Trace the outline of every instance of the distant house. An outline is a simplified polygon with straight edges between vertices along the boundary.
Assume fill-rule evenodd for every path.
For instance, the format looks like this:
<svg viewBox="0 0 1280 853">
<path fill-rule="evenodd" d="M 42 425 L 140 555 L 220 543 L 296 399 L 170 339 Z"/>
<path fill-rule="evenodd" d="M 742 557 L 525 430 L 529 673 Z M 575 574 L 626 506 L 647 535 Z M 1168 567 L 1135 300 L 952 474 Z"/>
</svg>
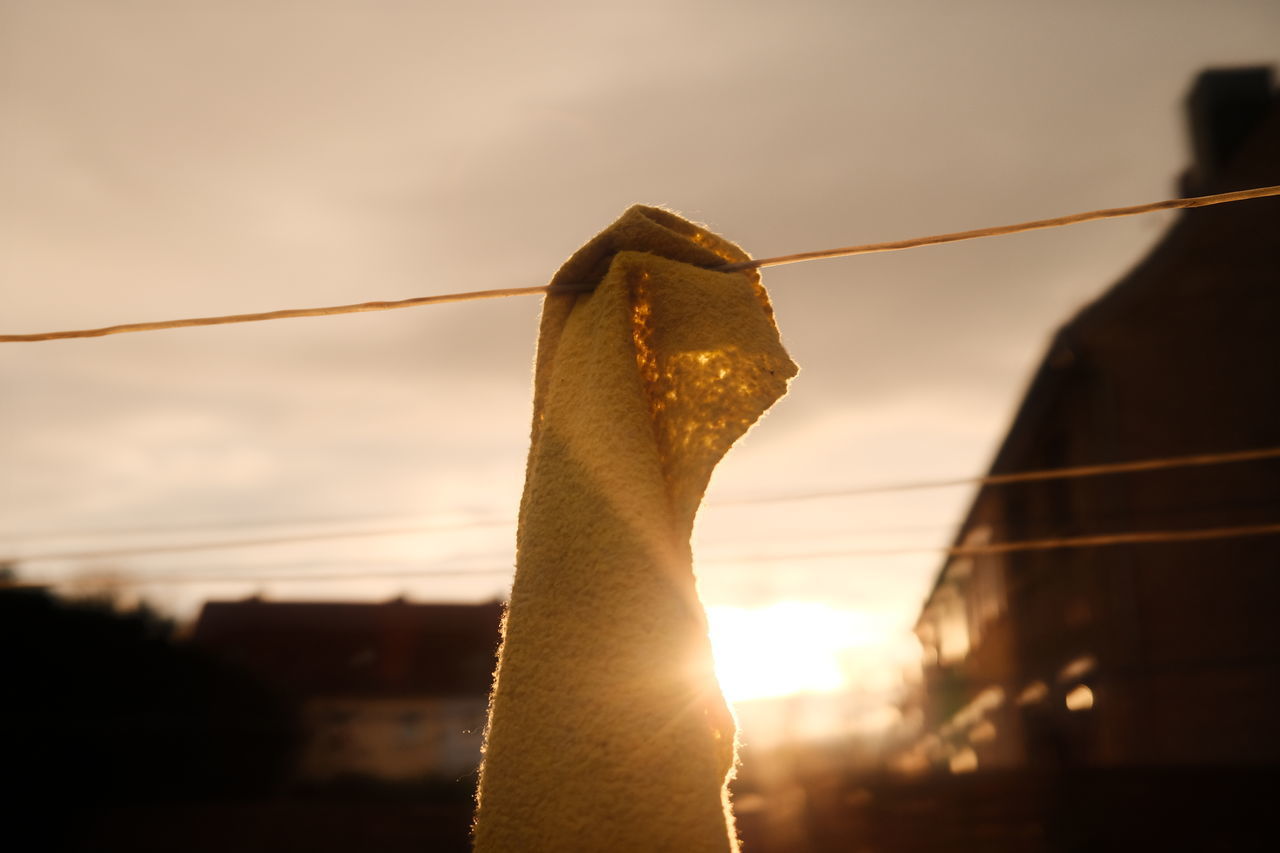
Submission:
<svg viewBox="0 0 1280 853">
<path fill-rule="evenodd" d="M 457 779 L 474 771 L 479 764 L 488 693 L 499 636 L 502 605 L 411 604 L 401 600 L 383 604 L 273 602 L 251 600 L 205 604 L 195 628 L 192 642 L 225 660 L 244 667 L 289 698 L 299 710 L 302 741 L 296 776 L 304 784 L 358 778 L 395 782 Z"/>
<path fill-rule="evenodd" d="M 1280 762 L 1280 535 L 1253 535 L 1206 541 L 1062 548 L 948 558 L 915 626 L 927 658 L 917 714 L 924 721 L 920 737 L 899 761 L 903 767 L 950 769 L 1250 765 Z M 1185 212 L 1143 262 L 1059 330 L 991 467 L 995 474 L 1280 446 L 1280 199 L 1273 198 Z M 983 487 L 956 538 L 956 546 L 1140 531 L 1182 531 L 1280 523 L 1280 460 L 1267 460 Z M 1267 68 L 1202 73 L 1188 97 L 1194 163 L 1182 181 L 1185 193 L 1199 195 L 1280 183 L 1280 106 Z"/>
</svg>

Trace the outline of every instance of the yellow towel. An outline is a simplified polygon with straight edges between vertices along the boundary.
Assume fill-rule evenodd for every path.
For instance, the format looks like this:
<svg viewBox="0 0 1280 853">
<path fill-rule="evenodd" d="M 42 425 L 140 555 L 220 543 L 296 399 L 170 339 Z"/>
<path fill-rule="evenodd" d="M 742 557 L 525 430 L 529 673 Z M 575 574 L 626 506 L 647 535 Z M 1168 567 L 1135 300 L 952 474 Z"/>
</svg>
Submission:
<svg viewBox="0 0 1280 853">
<path fill-rule="evenodd" d="M 532 438 L 517 538 L 517 566 L 491 702 L 475 825 L 476 851 L 729 851 L 737 848 L 726 787 L 735 759 L 735 723 L 715 681 L 704 613 L 697 596 L 689 540 L 696 511 L 714 467 L 733 442 L 781 395 L 797 369 L 781 346 L 770 306 L 755 272 L 719 273 L 706 268 L 748 258 L 739 248 L 669 212 L 637 205 L 565 262 L 552 284 L 600 283 L 591 293 L 549 295 L 544 303 L 537 357 Z"/>
</svg>

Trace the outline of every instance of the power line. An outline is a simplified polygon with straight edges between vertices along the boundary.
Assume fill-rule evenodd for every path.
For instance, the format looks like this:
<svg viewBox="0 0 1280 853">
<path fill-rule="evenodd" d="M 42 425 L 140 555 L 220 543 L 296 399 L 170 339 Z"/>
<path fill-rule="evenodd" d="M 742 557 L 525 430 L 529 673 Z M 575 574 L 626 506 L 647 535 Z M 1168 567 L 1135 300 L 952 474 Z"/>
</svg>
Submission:
<svg viewBox="0 0 1280 853">
<path fill-rule="evenodd" d="M 0 543 L 96 538 L 102 536 L 123 538 L 199 530 L 210 531 L 232 531 L 257 528 L 294 527 L 322 524 L 343 525 L 364 520 L 395 519 L 413 520 L 413 515 L 388 513 L 363 516 L 332 516 L 327 519 L 313 518 L 309 520 L 286 519 L 255 521 L 205 522 L 200 523 L 131 527 L 80 528 L 68 530 L 49 528 L 23 533 L 16 531 L 0 532 Z M 398 535 L 412 529 L 421 532 L 457 532 L 484 528 L 516 530 L 516 519 L 480 519 L 449 524 L 435 524 L 424 521 L 422 525 L 409 528 L 392 528 L 388 535 Z M 926 524 L 903 524 L 844 527 L 832 532 L 862 535 L 927 532 L 955 528 L 957 522 L 953 519 Z M 339 538 L 346 532 L 368 536 L 380 535 L 376 530 L 332 531 L 334 538 Z M 0 561 L 29 559 L 20 555 L 0 556 Z M 727 504 L 712 501 L 709 506 L 723 506 Z"/>
<path fill-rule="evenodd" d="M 300 516 L 269 519 L 232 519 L 217 521 L 207 519 L 151 525 L 84 527 L 77 528 L 41 527 L 16 530 L 0 531 L 0 542 L 27 540 L 95 538 L 101 536 L 143 536 L 163 533 L 313 526 L 320 525 L 336 525 L 397 520 L 409 522 L 426 519 L 423 514 L 409 512 L 364 513 L 363 514 Z M 473 520 L 459 523 L 483 525 L 490 520 Z M 511 523 L 504 520 L 502 524 Z"/>
<path fill-rule="evenodd" d="M 1208 196 L 1167 200 L 1126 207 L 1104 209 L 1009 225 L 899 240 L 821 250 L 722 265 L 713 269 L 728 272 L 822 259 L 893 251 L 995 236 L 999 236 L 1173 209 L 1187 209 L 1280 195 L 1280 186 L 1271 186 Z M 41 333 L 0 335 L 0 342 L 29 342 L 101 336 L 168 329 L 390 310 L 444 303 L 558 292 L 584 292 L 592 286 L 546 286 L 507 288 L 437 295 L 396 301 L 375 301 L 335 306 L 122 324 L 96 328 Z"/>
<path fill-rule="evenodd" d="M 749 563 L 853 557 L 871 557 L 931 553 L 941 553 L 950 556 L 977 556 L 1021 552 L 1134 544 L 1178 543 L 1241 538 L 1280 534 L 1280 523 L 1167 531 L 1142 531 L 1007 541 L 968 546 L 934 547 L 909 547 L 808 552 L 776 555 L 758 554 L 718 558 L 714 562 L 737 563 Z"/>
<path fill-rule="evenodd" d="M 998 485 L 1067 479 L 1249 462 L 1280 458 L 1280 446 L 1240 451 L 1200 454 L 990 475 L 977 477 L 885 484 L 839 490 L 809 492 L 710 502 L 714 506 L 735 506 L 794 502 L 971 485 Z M 449 524 L 426 524 L 361 530 L 327 531 L 257 538 L 114 548 L 110 549 L 58 551 L 10 557 L 20 562 L 104 559 L 116 557 L 231 549 L 342 539 L 408 535 L 431 532 L 455 532 L 473 529 L 515 527 L 512 520 L 487 519 Z"/>
<path fill-rule="evenodd" d="M 351 531 L 334 531 L 245 539 L 195 542 L 80 551 L 46 552 L 12 558 L 20 562 L 102 559 L 117 557 L 232 549 L 343 539 L 411 535 L 427 532 L 448 532 L 486 527 L 512 527 L 511 521 L 462 523 L 455 525 L 433 525 L 429 524 L 392 528 L 380 528 Z"/>
<path fill-rule="evenodd" d="M 303 527 L 319 525 L 343 525 L 371 521 L 403 520 L 411 522 L 417 519 L 422 523 L 374 531 L 348 531 L 317 534 L 339 538 L 348 533 L 355 536 L 372 535 L 389 535 L 412 532 L 448 532 L 472 529 L 514 527 L 515 521 L 509 518 L 489 518 L 452 522 L 428 522 L 424 516 L 411 513 L 382 513 L 282 518 L 258 520 L 202 521 L 161 525 L 62 529 L 58 528 L 44 528 L 31 531 L 0 531 L 0 542 L 6 542 L 95 538 L 101 536 L 118 537 L 143 536 L 179 532 L 206 531 L 232 531 L 249 529 Z"/>
<path fill-rule="evenodd" d="M 298 581 L 358 581 L 372 579 L 508 576 L 512 574 L 512 568 L 437 569 L 417 568 L 400 571 L 392 570 L 348 570 L 340 572 L 323 572 L 280 574 L 231 575 L 215 573 L 205 574 L 178 573 L 161 575 L 122 575 L 88 579 L 79 577 L 55 580 L 43 583 L 36 581 L 24 581 L 9 585 L 9 588 L 34 588 L 80 584 L 97 587 L 129 587 L 235 583 L 251 584 Z"/>
<path fill-rule="evenodd" d="M 696 560 L 695 564 L 719 564 L 774 563 L 821 559 L 865 558 L 932 553 L 940 553 L 952 556 L 978 556 L 1011 553 L 1125 545 L 1168 544 L 1248 538 L 1280 534 L 1280 523 L 1183 530 L 1141 531 L 1008 541 L 968 546 L 936 547 L 909 547 L 874 549 L 845 549 L 837 551 L 739 555 Z M 263 583 L 272 582 L 463 576 L 510 575 L 513 568 L 473 568 L 434 570 L 424 568 L 395 572 L 390 571 L 372 572 L 355 570 L 337 573 L 233 576 L 221 575 L 175 574 L 94 579 L 94 583 L 125 586 L 140 586 L 197 583 Z M 14 587 L 33 587 L 84 582 L 80 577 L 46 583 L 26 582 L 10 585 Z"/>
<path fill-rule="evenodd" d="M 1163 544 L 1243 538 L 1280 534 L 1280 523 L 1173 531 L 1146 531 L 1053 538 L 1024 541 L 1009 541 L 970 546 L 954 546 L 945 550 L 949 556 L 970 556 L 989 555 L 1019 552 L 1107 546 L 1127 544 Z"/>
<path fill-rule="evenodd" d="M 744 498 L 718 502 L 722 505 L 740 505 L 811 500 L 974 485 L 997 485 L 1076 478 L 1245 462 L 1280 458 L 1280 447 L 1273 447 L 1240 451 L 1182 456 L 1031 471 L 989 475 L 974 477 L 881 484 L 845 489 L 805 492 L 754 498 Z"/>
</svg>

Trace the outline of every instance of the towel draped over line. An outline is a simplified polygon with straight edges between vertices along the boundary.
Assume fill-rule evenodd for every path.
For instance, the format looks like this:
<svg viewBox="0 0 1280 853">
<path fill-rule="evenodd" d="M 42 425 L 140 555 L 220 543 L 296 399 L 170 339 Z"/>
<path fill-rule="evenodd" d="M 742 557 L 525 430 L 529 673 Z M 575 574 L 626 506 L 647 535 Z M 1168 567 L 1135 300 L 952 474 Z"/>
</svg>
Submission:
<svg viewBox="0 0 1280 853">
<path fill-rule="evenodd" d="M 537 352 L 532 436 L 517 536 L 517 564 L 491 700 L 475 825 L 476 851 L 730 851 L 738 848 L 726 788 L 735 762 L 735 723 L 715 679 L 704 611 L 698 598 L 689 542 L 694 518 L 713 469 L 727 450 L 782 394 L 797 369 L 782 347 L 769 303 L 756 271 L 721 273 L 708 268 L 749 258 L 740 248 L 667 211 L 638 205 L 568 259 L 551 284 L 599 284 L 587 293 L 549 293 L 544 304 Z"/>
</svg>

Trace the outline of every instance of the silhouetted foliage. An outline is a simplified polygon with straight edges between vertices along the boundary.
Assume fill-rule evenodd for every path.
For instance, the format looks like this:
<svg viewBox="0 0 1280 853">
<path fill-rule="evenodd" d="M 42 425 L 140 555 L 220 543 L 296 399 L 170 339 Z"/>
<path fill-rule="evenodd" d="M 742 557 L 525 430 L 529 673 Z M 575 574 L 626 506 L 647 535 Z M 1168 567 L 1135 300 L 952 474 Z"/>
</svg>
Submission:
<svg viewBox="0 0 1280 853">
<path fill-rule="evenodd" d="M 212 660 L 196 649 L 175 642 L 173 625 L 145 608 L 118 614 L 105 602 L 62 603 L 40 589 L 0 589 L 0 675 L 7 693 L 0 714 L 8 745 L 0 765 L 8 787 L 26 807 L 14 812 L 35 824 L 44 810 L 57 815 L 48 825 L 64 833 L 75 829 L 72 817 L 115 804 L 137 804 L 262 796 L 279 785 L 291 759 L 293 729 L 290 710 L 248 675 Z"/>
</svg>

